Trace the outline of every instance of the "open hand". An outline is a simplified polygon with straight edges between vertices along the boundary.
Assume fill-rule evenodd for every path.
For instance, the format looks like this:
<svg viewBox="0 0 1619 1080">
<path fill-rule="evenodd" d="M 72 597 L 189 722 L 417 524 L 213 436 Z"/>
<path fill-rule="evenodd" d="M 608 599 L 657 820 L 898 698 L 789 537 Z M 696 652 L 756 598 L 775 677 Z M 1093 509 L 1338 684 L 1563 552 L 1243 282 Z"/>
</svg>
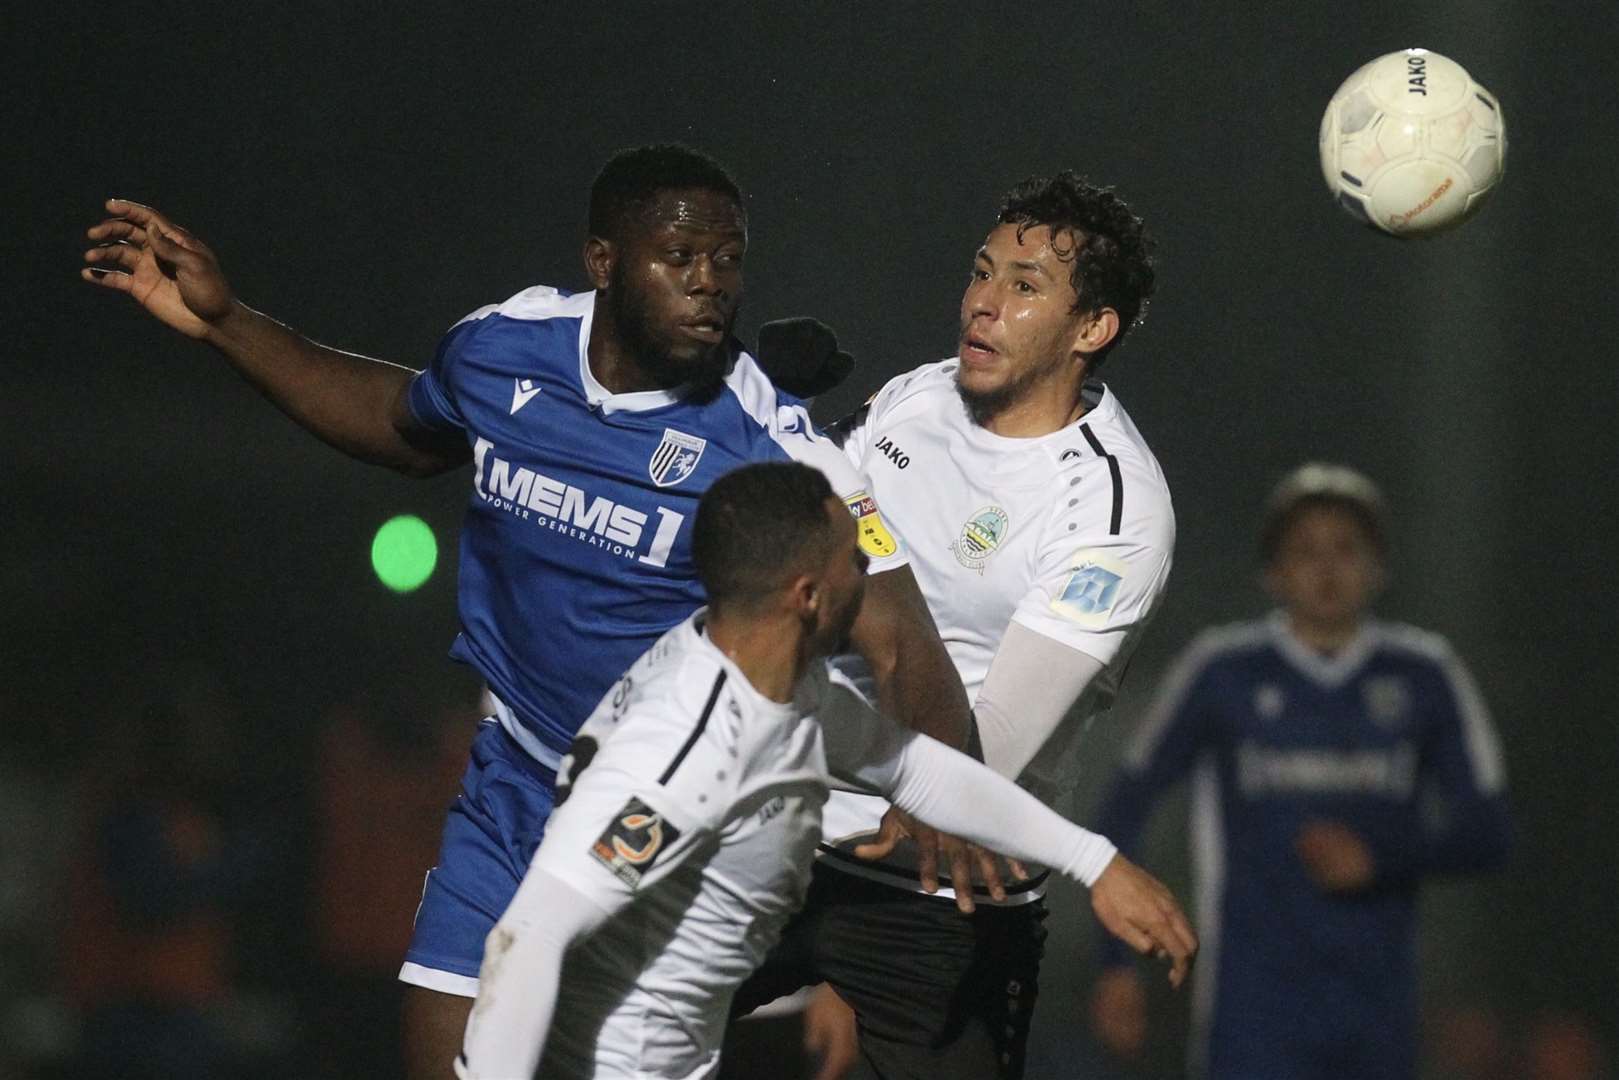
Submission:
<svg viewBox="0 0 1619 1080">
<path fill-rule="evenodd" d="M 92 283 L 127 293 L 161 321 L 189 337 L 205 339 L 213 325 L 232 313 L 233 294 L 212 251 L 201 241 L 148 206 L 115 198 L 104 205 L 111 216 L 87 231 L 87 237 L 98 245 L 84 252 L 85 267 L 80 276 Z"/>
<path fill-rule="evenodd" d="M 1129 968 L 1115 968 L 1106 971 L 1100 976 L 1091 999 L 1091 1023 L 1094 1034 L 1106 1049 L 1120 1057 L 1128 1059 L 1137 1057 L 1145 1046 L 1147 1027 L 1147 1005 L 1145 989 L 1134 971 Z"/>
<path fill-rule="evenodd" d="M 1168 960 L 1170 964 L 1169 982 L 1177 989 L 1183 984 L 1198 949 L 1198 940 L 1179 904 L 1165 885 L 1118 853 L 1091 888 L 1091 906 L 1104 927 L 1138 953 Z"/>
<path fill-rule="evenodd" d="M 997 902 L 1006 899 L 1004 881 L 995 854 L 948 834 L 935 830 L 892 805 L 883 817 L 876 839 L 854 848 L 853 855 L 871 862 L 888 856 L 901 841 L 908 838 L 914 840 L 917 848 L 919 878 L 925 892 L 936 893 L 940 885 L 939 868 L 941 861 L 947 866 L 958 909 L 969 914 L 976 910 L 972 892 L 975 877 Z M 1029 876 L 1023 866 L 1015 860 L 1007 859 L 1007 867 L 1016 880 L 1026 880 Z"/>
<path fill-rule="evenodd" d="M 1312 881 L 1322 892 L 1335 893 L 1353 892 L 1368 888 L 1375 878 L 1375 861 L 1370 848 L 1361 837 L 1348 827 L 1338 822 L 1317 820 L 1308 822 L 1301 827 L 1295 838 L 1295 849 Z"/>
</svg>

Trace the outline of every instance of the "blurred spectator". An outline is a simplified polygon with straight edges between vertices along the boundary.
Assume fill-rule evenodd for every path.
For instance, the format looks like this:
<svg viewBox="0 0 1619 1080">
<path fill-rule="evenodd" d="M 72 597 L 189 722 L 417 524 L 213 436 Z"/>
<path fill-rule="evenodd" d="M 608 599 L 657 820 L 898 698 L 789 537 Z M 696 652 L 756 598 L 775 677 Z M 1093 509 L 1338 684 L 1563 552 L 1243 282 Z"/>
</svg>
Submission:
<svg viewBox="0 0 1619 1080">
<path fill-rule="evenodd" d="M 1509 1037 L 1500 1013 L 1486 1006 L 1466 1005 L 1441 1009 L 1434 1014 L 1428 1024 L 1428 1040 L 1429 1074 L 1437 1080 L 1518 1080 Z"/>
<path fill-rule="evenodd" d="M 362 699 L 330 712 L 317 750 L 317 845 L 314 894 L 314 927 L 323 975 L 313 1007 L 315 1055 L 329 1076 L 380 1078 L 403 1075 L 400 1021 L 403 987 L 395 976 L 411 936 L 417 898 L 437 852 L 445 808 L 454 798 L 480 713 L 470 701 L 465 707 L 425 708 L 418 702 L 384 704 Z"/>
<path fill-rule="evenodd" d="M 1548 1011 L 1536 1017 L 1531 1024 L 1526 1038 L 1524 1075 L 1527 1080 L 1602 1080 L 1610 1075 L 1607 1070 L 1606 1052 L 1598 1035 L 1582 1017 L 1568 1011 Z"/>
<path fill-rule="evenodd" d="M 139 710 L 128 722 L 109 726 L 80 792 L 83 827 L 73 846 L 60 964 L 66 996 L 81 1014 L 81 1036 L 74 1073 L 85 1077 L 178 1080 L 227 1077 L 235 1073 L 230 1040 L 214 1015 L 231 1002 L 234 911 L 254 879 L 255 849 L 227 841 L 224 810 L 231 777 L 224 723 L 168 705 Z"/>
</svg>

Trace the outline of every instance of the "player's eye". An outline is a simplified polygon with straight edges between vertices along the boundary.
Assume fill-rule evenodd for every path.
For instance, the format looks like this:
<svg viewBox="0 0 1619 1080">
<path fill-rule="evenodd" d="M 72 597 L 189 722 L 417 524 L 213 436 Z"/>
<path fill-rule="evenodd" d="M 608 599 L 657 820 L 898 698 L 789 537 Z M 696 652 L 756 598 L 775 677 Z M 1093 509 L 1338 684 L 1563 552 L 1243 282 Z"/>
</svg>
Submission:
<svg viewBox="0 0 1619 1080">
<path fill-rule="evenodd" d="M 1018 292 L 1027 295 L 1035 294 L 1038 291 L 1032 283 L 1025 279 L 1020 279 L 1015 282 L 1014 287 Z"/>
<path fill-rule="evenodd" d="M 692 256 L 692 252 L 689 248 L 681 247 L 666 249 L 665 255 L 666 259 L 670 262 L 677 265 L 683 265 L 691 260 Z"/>
</svg>

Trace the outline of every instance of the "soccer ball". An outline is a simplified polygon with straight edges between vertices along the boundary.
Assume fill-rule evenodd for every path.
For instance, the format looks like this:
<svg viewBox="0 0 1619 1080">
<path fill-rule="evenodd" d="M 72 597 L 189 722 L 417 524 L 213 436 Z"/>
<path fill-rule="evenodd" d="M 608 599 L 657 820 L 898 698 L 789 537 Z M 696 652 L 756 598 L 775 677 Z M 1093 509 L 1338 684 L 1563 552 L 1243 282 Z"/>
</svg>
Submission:
<svg viewBox="0 0 1619 1080">
<path fill-rule="evenodd" d="M 1321 123 L 1319 149 L 1324 178 L 1342 208 L 1356 219 L 1383 232 L 1400 236 L 1430 233 L 1458 225 L 1475 214 L 1503 175 L 1506 149 L 1505 125 L 1499 102 L 1454 61 L 1425 49 L 1409 49 L 1379 57 L 1352 73 L 1332 97 Z"/>
</svg>

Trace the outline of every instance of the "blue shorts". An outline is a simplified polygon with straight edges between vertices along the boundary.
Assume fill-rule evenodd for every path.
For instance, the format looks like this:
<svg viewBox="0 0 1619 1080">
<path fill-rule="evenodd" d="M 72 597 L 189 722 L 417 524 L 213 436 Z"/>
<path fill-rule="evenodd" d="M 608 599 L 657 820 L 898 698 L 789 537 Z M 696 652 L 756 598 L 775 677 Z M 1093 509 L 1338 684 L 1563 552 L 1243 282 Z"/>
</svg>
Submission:
<svg viewBox="0 0 1619 1080">
<path fill-rule="evenodd" d="M 473 742 L 461 792 L 447 814 L 437 865 L 427 875 L 411 943 L 399 976 L 403 982 L 461 996 L 475 996 L 485 939 L 514 896 L 541 839 L 555 800 L 555 772 L 531 758 L 493 718 L 486 720 Z"/>
</svg>

